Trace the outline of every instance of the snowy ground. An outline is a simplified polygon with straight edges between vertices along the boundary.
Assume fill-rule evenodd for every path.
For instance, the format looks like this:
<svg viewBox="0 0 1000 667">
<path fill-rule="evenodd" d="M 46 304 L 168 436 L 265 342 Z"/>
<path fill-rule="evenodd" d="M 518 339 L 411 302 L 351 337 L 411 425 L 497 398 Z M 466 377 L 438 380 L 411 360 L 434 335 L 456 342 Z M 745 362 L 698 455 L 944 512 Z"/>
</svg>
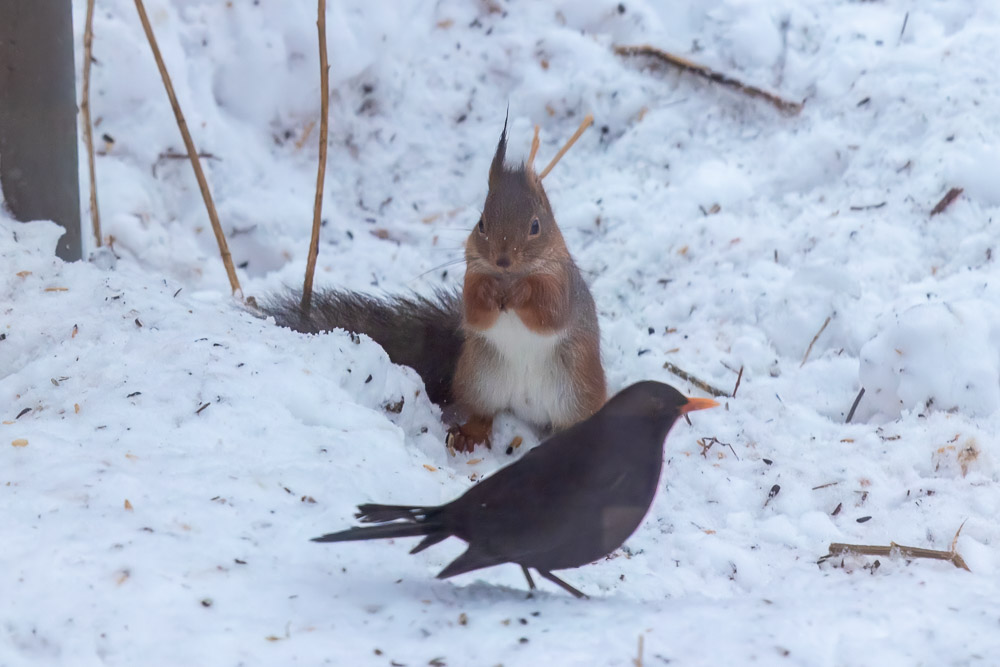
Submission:
<svg viewBox="0 0 1000 667">
<path fill-rule="evenodd" d="M 459 284 L 462 244 L 485 194 L 487 168 L 509 103 L 512 156 L 527 155 L 533 124 L 541 124 L 543 164 L 590 111 L 597 122 L 545 181 L 557 218 L 598 302 L 610 388 L 651 377 L 700 393 L 662 368 L 667 360 L 728 391 L 745 368 L 737 397 L 678 426 L 667 441 L 661 490 L 643 527 L 609 560 L 561 574 L 593 597 L 581 602 L 548 585 L 527 601 L 520 571 L 509 565 L 440 582 L 432 576 L 463 548 L 453 541 L 409 557 L 410 540 L 318 546 L 307 538 L 348 526 L 358 501 L 433 503 L 449 499 L 508 461 L 502 448 L 451 459 L 441 444 L 445 428 L 411 371 L 390 365 L 379 346 L 338 333 L 309 338 L 254 319 L 233 302 L 189 164 L 163 155 L 183 148 L 131 1 L 97 0 L 93 111 L 102 145 L 97 164 L 102 220 L 114 244 L 81 264 L 54 259 L 55 225 L 0 220 L 0 507 L 0 665 L 631 664 L 644 637 L 644 664 L 960 665 L 1000 662 L 1000 489 L 1000 286 L 995 231 L 1000 207 L 1000 6 L 992 0 L 937 2 L 758 1 L 533 3 L 500 1 L 330 2 L 331 130 L 318 283 L 389 293 Z M 318 73 L 313 2 L 148 0 L 148 10 L 204 161 L 246 294 L 261 295 L 301 282 L 308 240 L 317 153 Z M 799 117 L 676 72 L 648 71 L 611 53 L 611 45 L 649 42 L 806 104 Z M 972 573 L 940 561 L 858 558 L 817 566 L 831 541 L 947 549 L 964 520 L 957 547 Z M 965 191 L 942 215 L 929 212 L 952 186 Z M 538 442 L 530 428 L 506 418 L 502 432 Z M 844 418 L 861 386 L 867 391 L 850 426 Z M 702 455 L 698 438 L 727 442 Z M 81 33 L 86 3 L 74 1 Z M 806 348 L 829 316 L 804 365 Z M 399 415 L 384 409 L 404 398 Z"/>
</svg>

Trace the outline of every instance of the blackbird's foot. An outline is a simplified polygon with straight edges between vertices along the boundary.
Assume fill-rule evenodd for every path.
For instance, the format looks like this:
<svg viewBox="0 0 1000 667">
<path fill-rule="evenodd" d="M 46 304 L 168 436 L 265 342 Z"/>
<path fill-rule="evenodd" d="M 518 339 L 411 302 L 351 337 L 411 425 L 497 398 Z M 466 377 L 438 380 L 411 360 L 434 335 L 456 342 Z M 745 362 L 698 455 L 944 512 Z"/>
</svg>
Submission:
<svg viewBox="0 0 1000 667">
<path fill-rule="evenodd" d="M 580 599 L 589 598 L 584 593 L 567 583 L 553 574 L 549 571 L 537 570 L 542 577 L 556 584 L 577 598 Z"/>
<path fill-rule="evenodd" d="M 490 436 L 492 429 L 493 417 L 484 417 L 474 416 L 464 424 L 456 425 L 449 430 L 446 443 L 451 449 L 461 452 L 471 453 L 478 444 L 485 443 L 487 448 L 491 448 Z"/>
</svg>

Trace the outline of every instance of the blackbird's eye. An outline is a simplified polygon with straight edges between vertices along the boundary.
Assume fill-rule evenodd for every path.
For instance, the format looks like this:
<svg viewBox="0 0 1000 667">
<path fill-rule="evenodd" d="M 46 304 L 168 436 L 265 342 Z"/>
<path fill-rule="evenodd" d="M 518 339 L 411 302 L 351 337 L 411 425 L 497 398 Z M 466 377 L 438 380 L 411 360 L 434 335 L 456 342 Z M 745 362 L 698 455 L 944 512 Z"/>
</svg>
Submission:
<svg viewBox="0 0 1000 667">
<path fill-rule="evenodd" d="M 540 224 L 538 218 L 534 218 L 531 222 L 530 230 L 529 235 L 534 237 L 540 233 Z"/>
<path fill-rule="evenodd" d="M 485 234 L 485 227 L 483 218 L 482 217 L 479 219 L 478 226 L 478 230 L 480 234 Z"/>
</svg>

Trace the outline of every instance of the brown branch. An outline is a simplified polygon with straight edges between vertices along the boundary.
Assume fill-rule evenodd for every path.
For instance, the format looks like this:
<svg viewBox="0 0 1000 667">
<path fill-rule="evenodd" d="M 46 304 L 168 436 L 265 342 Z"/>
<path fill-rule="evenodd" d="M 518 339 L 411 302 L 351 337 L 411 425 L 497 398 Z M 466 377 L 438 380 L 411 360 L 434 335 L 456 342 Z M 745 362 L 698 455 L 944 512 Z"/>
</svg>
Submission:
<svg viewBox="0 0 1000 667">
<path fill-rule="evenodd" d="M 614 52 L 619 55 L 626 56 L 650 56 L 675 67 L 736 90 L 748 96 L 765 100 L 783 112 L 791 115 L 798 114 L 802 108 L 802 103 L 792 102 L 752 85 L 746 84 L 732 77 L 650 45 L 638 45 L 634 46 L 614 46 Z"/>
<path fill-rule="evenodd" d="M 744 370 L 744 366 L 741 365 L 735 385 L 731 395 L 732 398 L 735 398 L 741 382 Z"/>
<path fill-rule="evenodd" d="M 533 168 L 533 163 L 539 147 L 539 136 L 540 126 L 536 124 L 534 127 L 534 133 L 532 141 L 531 148 L 527 161 L 527 165 L 529 168 Z"/>
<path fill-rule="evenodd" d="M 855 400 L 850 409 L 846 419 L 844 423 L 850 423 L 861 400 L 865 393 L 865 389 L 866 388 L 862 387 L 859 392 Z"/>
<path fill-rule="evenodd" d="M 897 554 L 905 558 L 923 558 L 950 561 L 955 567 L 972 572 L 955 548 L 955 543 L 961 530 L 961 526 L 953 541 L 951 550 L 945 551 L 920 548 L 901 545 L 891 542 L 889 546 L 873 545 L 858 545 L 842 543 L 830 543 L 829 548 L 829 553 L 819 561 L 822 562 L 834 556 L 848 554 L 889 557 Z"/>
<path fill-rule="evenodd" d="M 711 385 L 701 380 L 668 361 L 664 363 L 663 368 L 675 375 L 683 379 L 706 392 L 716 397 L 725 398 L 729 397 L 728 393 L 718 389 Z"/>
<path fill-rule="evenodd" d="M 594 119 L 592 114 L 587 114 L 576 131 L 540 174 L 538 178 L 543 179 L 552 169 L 564 155 L 574 144 L 588 127 L 592 124 Z"/>
<path fill-rule="evenodd" d="M 819 330 L 812 339 L 808 346 L 800 366 L 800 369 L 806 363 L 815 343 L 829 324 L 833 316 L 828 316 Z"/>
<path fill-rule="evenodd" d="M 317 26 L 318 30 L 321 84 L 321 107 L 319 149 L 319 159 L 312 229 L 301 304 L 302 311 L 307 317 L 310 310 L 314 272 L 317 259 L 327 156 L 328 126 L 329 68 L 327 53 L 326 26 L 326 0 L 318 0 L 318 13 Z"/>
<path fill-rule="evenodd" d="M 94 0 L 88 0 L 85 23 L 81 102 L 80 109 L 84 126 L 84 137 L 87 151 L 90 187 L 89 193 L 90 201 L 90 211 L 96 247 L 101 247 L 102 243 L 101 229 L 96 186 L 96 171 L 90 105 L 90 80 L 92 57 Z"/>
<path fill-rule="evenodd" d="M 949 206 L 963 193 L 964 189 L 957 187 L 952 187 L 932 210 L 930 214 L 932 217 L 941 213 Z"/>
<path fill-rule="evenodd" d="M 134 0 L 138 14 L 152 51 L 163 82 L 197 180 L 220 251 L 233 294 L 242 293 L 225 237 L 211 195 L 207 181 L 198 158 L 198 153 L 191 136 L 179 104 L 145 9 L 142 0 Z"/>
</svg>

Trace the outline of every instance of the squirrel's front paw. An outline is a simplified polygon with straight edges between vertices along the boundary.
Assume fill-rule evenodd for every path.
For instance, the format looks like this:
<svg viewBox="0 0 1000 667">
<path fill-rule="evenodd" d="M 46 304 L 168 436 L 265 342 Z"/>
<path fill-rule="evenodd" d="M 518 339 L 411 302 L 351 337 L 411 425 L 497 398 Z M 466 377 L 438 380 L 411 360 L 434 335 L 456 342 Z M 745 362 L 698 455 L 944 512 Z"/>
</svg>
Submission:
<svg viewBox="0 0 1000 667">
<path fill-rule="evenodd" d="M 532 292 L 531 286 L 528 280 L 521 279 L 509 286 L 504 297 L 502 308 L 517 309 L 523 307 L 529 302 Z"/>
<path fill-rule="evenodd" d="M 485 443 L 488 449 L 492 447 L 490 437 L 492 429 L 492 418 L 474 416 L 464 424 L 454 426 L 449 430 L 446 441 L 447 446 L 454 451 L 471 453 L 478 444 Z"/>
</svg>

